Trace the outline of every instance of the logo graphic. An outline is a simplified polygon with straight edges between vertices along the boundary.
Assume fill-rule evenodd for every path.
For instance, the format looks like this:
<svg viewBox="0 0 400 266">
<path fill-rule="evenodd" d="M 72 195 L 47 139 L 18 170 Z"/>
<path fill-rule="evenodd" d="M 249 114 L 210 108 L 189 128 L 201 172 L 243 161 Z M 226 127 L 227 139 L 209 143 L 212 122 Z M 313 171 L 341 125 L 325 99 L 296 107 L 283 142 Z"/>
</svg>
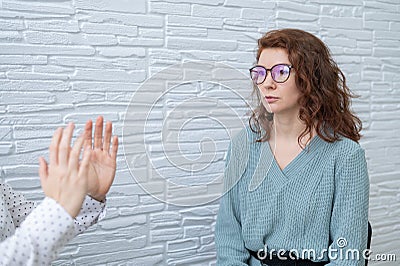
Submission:
<svg viewBox="0 0 400 266">
<path fill-rule="evenodd" d="M 345 238 L 341 237 L 337 239 L 337 244 L 339 248 L 343 248 L 347 246 L 347 240 Z"/>
<path fill-rule="evenodd" d="M 127 109 L 123 127 L 123 145 L 126 161 L 132 176 L 137 184 L 148 193 L 159 200 L 170 204 L 182 206 L 197 206 L 211 202 L 219 198 L 223 192 L 230 190 L 223 183 L 225 156 L 230 140 L 247 125 L 247 113 L 251 108 L 246 99 L 250 97 L 252 85 L 248 76 L 234 67 L 222 63 L 205 61 L 190 61 L 171 66 L 155 74 L 144 82 L 134 94 Z"/>
</svg>

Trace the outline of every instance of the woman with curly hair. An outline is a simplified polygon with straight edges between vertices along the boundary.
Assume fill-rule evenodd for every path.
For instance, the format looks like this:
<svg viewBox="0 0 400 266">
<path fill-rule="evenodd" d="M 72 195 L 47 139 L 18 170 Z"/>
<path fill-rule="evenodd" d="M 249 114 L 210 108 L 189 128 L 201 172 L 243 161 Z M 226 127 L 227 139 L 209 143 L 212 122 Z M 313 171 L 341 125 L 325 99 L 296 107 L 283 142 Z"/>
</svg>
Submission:
<svg viewBox="0 0 400 266">
<path fill-rule="evenodd" d="M 282 29 L 268 32 L 258 40 L 257 64 L 249 70 L 259 104 L 250 117 L 249 126 L 240 132 L 232 141 L 228 153 L 225 174 L 225 193 L 221 200 L 216 227 L 217 265 L 344 265 L 364 265 L 363 253 L 367 246 L 368 222 L 369 181 L 364 151 L 358 143 L 360 138 L 361 122 L 350 110 L 352 94 L 347 86 L 345 77 L 332 58 L 326 45 L 312 34 L 296 29 Z"/>
</svg>

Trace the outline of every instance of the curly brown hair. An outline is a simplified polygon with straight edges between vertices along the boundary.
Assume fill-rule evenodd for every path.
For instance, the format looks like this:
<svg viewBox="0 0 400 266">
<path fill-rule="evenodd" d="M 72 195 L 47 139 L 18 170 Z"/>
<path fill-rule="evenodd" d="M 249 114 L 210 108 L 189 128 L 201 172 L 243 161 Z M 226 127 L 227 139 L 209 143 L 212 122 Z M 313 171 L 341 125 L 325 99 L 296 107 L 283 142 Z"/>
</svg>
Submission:
<svg viewBox="0 0 400 266">
<path fill-rule="evenodd" d="M 282 48 L 286 50 L 289 60 L 296 72 L 295 81 L 297 86 L 301 92 L 301 96 L 298 102 L 300 106 L 299 119 L 305 123 L 306 127 L 298 138 L 298 143 L 305 136 L 309 134 L 314 127 L 319 137 L 328 142 L 333 142 L 339 140 L 342 135 L 357 142 L 361 137 L 360 132 L 362 128 L 362 121 L 350 110 L 351 98 L 357 97 L 350 90 L 346 84 L 346 80 L 343 73 L 332 58 L 328 47 L 319 39 L 315 36 L 307 32 L 296 29 L 271 30 L 258 40 L 258 48 L 256 58 L 258 62 L 261 52 L 266 48 Z M 271 127 L 273 122 L 273 114 L 268 113 L 261 101 L 259 91 L 255 85 L 252 93 L 257 95 L 258 102 L 260 103 L 253 111 L 249 119 L 249 124 L 252 131 L 261 135 L 259 142 L 267 141 L 270 136 Z"/>
</svg>

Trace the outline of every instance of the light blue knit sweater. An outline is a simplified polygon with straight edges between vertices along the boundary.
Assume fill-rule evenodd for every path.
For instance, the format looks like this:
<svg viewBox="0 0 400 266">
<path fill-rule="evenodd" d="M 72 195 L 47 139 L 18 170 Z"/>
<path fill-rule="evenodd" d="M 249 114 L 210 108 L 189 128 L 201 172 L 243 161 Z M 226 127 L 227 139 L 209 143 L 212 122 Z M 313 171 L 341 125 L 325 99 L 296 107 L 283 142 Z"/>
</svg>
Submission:
<svg viewBox="0 0 400 266">
<path fill-rule="evenodd" d="M 228 192 L 222 197 L 216 225 L 217 266 L 258 265 L 261 263 L 252 258 L 246 249 L 256 251 L 267 246 L 268 250 L 296 250 L 298 255 L 311 254 L 313 261 L 330 261 L 329 265 L 364 265 L 364 260 L 361 252 L 366 249 L 369 193 L 369 180 L 364 152 L 360 145 L 347 138 L 331 143 L 326 142 L 316 135 L 307 146 L 291 163 L 281 170 L 274 158 L 268 143 L 255 143 L 256 135 L 247 128 L 239 133 L 232 141 L 228 153 L 225 174 L 225 187 Z M 352 256 L 349 249 L 359 249 L 360 260 Z M 315 250 L 315 256 L 305 250 Z M 326 251 L 329 247 L 332 253 Z"/>
</svg>

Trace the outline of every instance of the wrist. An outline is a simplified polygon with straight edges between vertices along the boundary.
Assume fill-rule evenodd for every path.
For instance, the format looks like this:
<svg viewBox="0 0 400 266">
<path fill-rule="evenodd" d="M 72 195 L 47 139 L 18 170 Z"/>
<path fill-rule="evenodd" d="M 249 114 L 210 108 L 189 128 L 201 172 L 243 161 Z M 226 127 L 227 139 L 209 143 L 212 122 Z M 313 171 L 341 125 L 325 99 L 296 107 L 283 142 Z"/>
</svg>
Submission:
<svg viewBox="0 0 400 266">
<path fill-rule="evenodd" d="M 105 201 L 106 196 L 104 195 L 94 195 L 88 194 L 88 196 L 95 200 L 99 202 L 104 203 Z"/>
</svg>

